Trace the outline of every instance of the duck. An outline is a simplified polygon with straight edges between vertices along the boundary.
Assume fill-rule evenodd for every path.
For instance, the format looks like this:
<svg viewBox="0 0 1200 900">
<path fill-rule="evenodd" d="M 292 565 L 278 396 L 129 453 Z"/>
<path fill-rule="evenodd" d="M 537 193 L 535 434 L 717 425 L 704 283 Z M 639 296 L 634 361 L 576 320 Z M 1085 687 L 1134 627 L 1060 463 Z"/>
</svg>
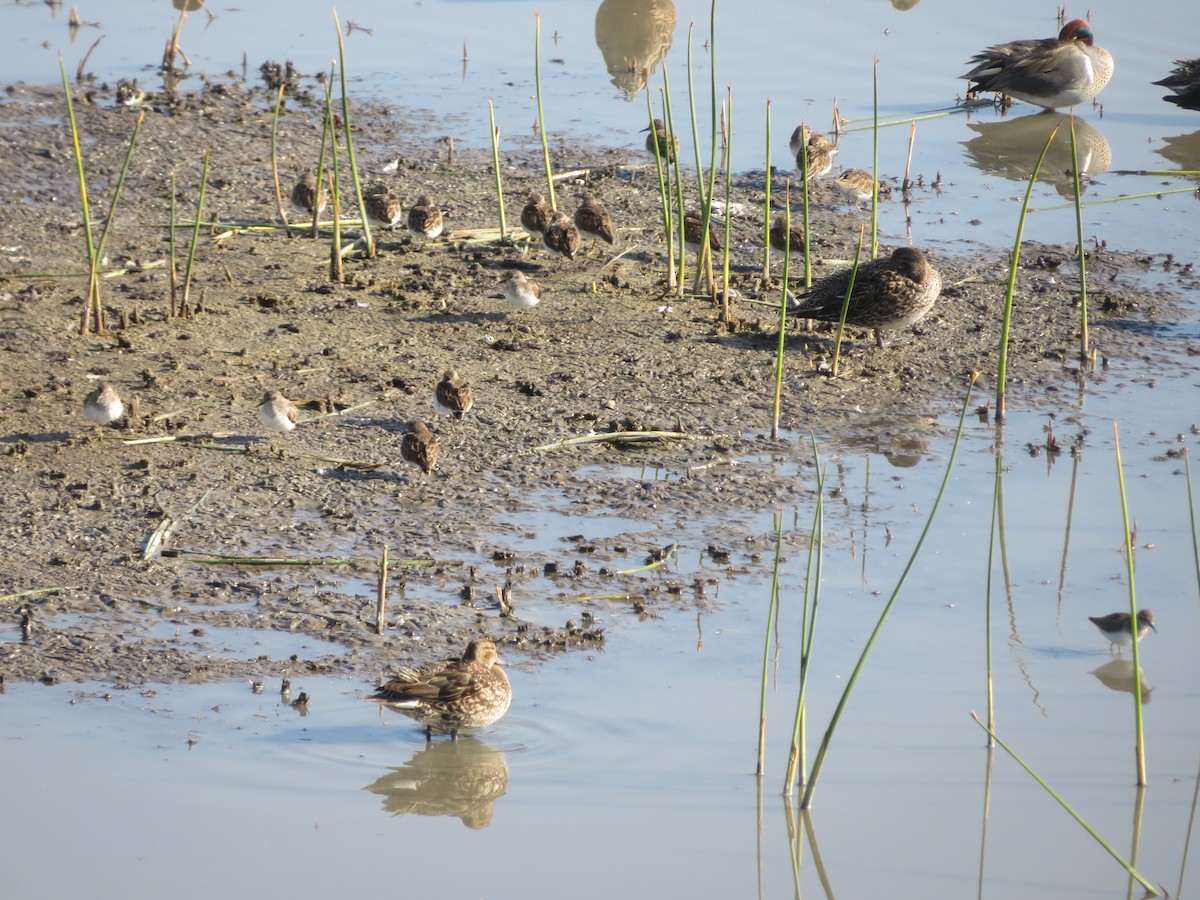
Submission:
<svg viewBox="0 0 1200 900">
<path fill-rule="evenodd" d="M 1076 19 L 1065 24 L 1056 38 L 1019 40 L 994 45 L 972 57 L 968 62 L 975 66 L 962 76 L 970 82 L 968 92 L 993 91 L 1048 109 L 1067 107 L 1092 99 L 1107 85 L 1114 71 L 1114 62 L 1110 52 L 1094 45 L 1094 35 L 1087 21 Z"/>
<path fill-rule="evenodd" d="M 1171 89 L 1173 93 L 1163 97 L 1163 100 L 1187 109 L 1200 110 L 1200 57 L 1186 60 L 1175 60 L 1175 66 L 1170 75 L 1163 79 L 1151 83 Z"/>
</svg>

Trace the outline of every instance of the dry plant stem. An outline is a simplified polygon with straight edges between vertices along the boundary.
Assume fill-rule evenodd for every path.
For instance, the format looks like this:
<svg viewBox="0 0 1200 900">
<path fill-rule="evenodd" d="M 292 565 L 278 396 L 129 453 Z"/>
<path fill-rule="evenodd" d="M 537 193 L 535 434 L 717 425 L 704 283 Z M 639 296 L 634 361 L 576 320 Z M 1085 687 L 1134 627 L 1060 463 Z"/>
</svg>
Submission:
<svg viewBox="0 0 1200 900">
<path fill-rule="evenodd" d="M 500 130 L 496 125 L 493 101 L 489 98 L 488 102 L 493 165 L 496 186 L 500 237 L 503 242 L 507 235 L 505 210 L 499 154 L 498 150 L 500 137 Z"/>
<path fill-rule="evenodd" d="M 172 170 L 169 181 L 170 187 L 168 236 L 169 250 L 169 272 L 170 316 L 174 319 L 178 314 L 178 281 L 175 232 L 176 226 L 176 204 L 177 200 L 176 181 L 176 173 Z"/>
<path fill-rule="evenodd" d="M 1134 703 L 1136 785 L 1144 787 L 1147 783 L 1146 774 L 1141 683 L 1141 671 L 1137 635 L 1137 605 L 1135 583 L 1135 570 L 1130 523 L 1120 447 L 1118 425 L 1113 421 L 1115 457 L 1120 494 L 1128 584 L 1131 624 L 1134 629 L 1132 644 L 1132 657 L 1134 688 L 1132 692 Z"/>
<path fill-rule="evenodd" d="M 329 130 L 332 165 L 332 177 L 330 183 L 330 203 L 333 214 L 333 224 L 331 244 L 330 269 L 329 277 L 332 282 L 340 284 L 344 281 L 341 223 L 340 211 L 341 207 L 340 196 L 340 168 L 336 132 L 333 126 L 333 118 L 330 79 L 326 84 L 326 126 Z"/>
<path fill-rule="evenodd" d="M 59 56 L 60 68 L 76 165 L 76 172 L 80 193 L 87 266 L 89 277 L 88 293 L 80 325 L 80 334 L 86 334 L 93 329 L 92 314 L 94 309 L 100 308 L 95 331 L 103 332 L 102 309 L 99 304 L 98 285 L 94 274 L 97 268 L 96 253 L 91 224 L 89 201 L 81 151 L 77 121 L 75 117 L 71 92 L 61 52 Z"/>
<path fill-rule="evenodd" d="M 1160 892 L 1152 885 L 1127 861 L 1090 825 L 1044 780 L 1018 755 L 992 732 L 989 737 L 1046 790 L 1112 857 L 1125 868 L 1127 872 L 1145 888 L 1149 896 L 1163 896 Z M 972 711 L 971 718 L 986 731 L 987 727 L 981 722 L 976 714 Z"/>
<path fill-rule="evenodd" d="M 1013 250 L 1010 259 L 1010 268 L 1003 315 L 997 365 L 995 415 L 998 422 L 1005 417 L 1005 401 L 1008 348 L 1013 304 L 1024 226 L 1030 199 L 1040 168 L 1062 122 L 1051 131 L 1029 179 L 1021 209 Z"/>
<path fill-rule="evenodd" d="M 700 439 L 701 435 L 680 432 L 658 431 L 628 431 L 586 435 L 545 444 L 532 448 L 536 451 L 545 451 L 554 450 L 591 443 L 652 443 L 691 439 Z"/>
<path fill-rule="evenodd" d="M 771 252 L 770 238 L 771 216 L 772 174 L 770 159 L 771 135 L 771 110 L 772 100 L 768 98 L 766 104 L 765 133 L 765 165 L 763 223 L 763 277 L 764 283 L 769 281 Z"/>
<path fill-rule="evenodd" d="M 388 570 L 388 549 L 385 545 L 383 549 L 379 567 L 377 585 L 377 598 L 375 614 L 376 619 L 375 630 L 377 634 L 382 635 L 386 630 L 386 605 Z"/>
<path fill-rule="evenodd" d="M 1080 361 L 1086 364 L 1090 355 L 1089 348 L 1090 344 L 1088 330 L 1086 272 L 1086 254 L 1084 240 L 1082 209 L 1083 209 L 1074 113 L 1072 109 L 1070 123 L 1070 139 L 1072 155 L 1072 166 L 1075 214 L 1077 233 L 1077 246 L 1080 286 Z"/>
<path fill-rule="evenodd" d="M 206 194 L 210 162 L 211 148 L 206 147 L 203 163 L 201 182 L 194 223 L 187 261 L 185 268 L 181 308 L 180 313 L 183 318 L 190 317 L 193 307 L 190 300 L 190 290 L 194 268 L 195 257 L 198 244 L 204 202 Z"/>
<path fill-rule="evenodd" d="M 61 591 L 74 589 L 74 586 L 60 586 L 58 587 L 49 587 L 26 590 L 11 594 L 0 596 L 0 603 L 6 602 L 32 596 Z"/>
<path fill-rule="evenodd" d="M 781 509 L 774 517 L 776 545 L 767 612 L 767 625 L 765 629 L 760 688 L 760 707 L 756 770 L 756 775 L 760 780 L 764 774 L 766 714 L 767 695 L 770 676 L 770 652 L 779 599 L 779 573 L 782 557 L 783 523 L 783 513 Z"/>
<path fill-rule="evenodd" d="M 336 8 L 333 8 L 333 14 L 338 42 L 339 54 L 338 66 L 341 92 L 340 96 L 343 128 L 346 146 L 347 157 L 362 224 L 361 232 L 367 258 L 374 258 L 376 251 L 368 220 L 353 142 L 348 93 L 346 81 L 346 71 L 344 45 Z M 333 209 L 336 217 L 339 212 L 339 207 L 334 204 Z"/>
<path fill-rule="evenodd" d="M 544 120 L 540 80 L 540 13 L 535 13 L 535 54 L 534 67 L 536 100 L 538 115 L 538 124 L 542 147 L 547 183 L 549 201 L 552 209 L 557 209 L 553 175 Z"/>
<path fill-rule="evenodd" d="M 800 804 L 802 809 L 810 809 L 820 772 L 838 723 L 856 683 L 898 597 L 909 574 L 914 566 L 923 545 L 930 532 L 950 480 L 970 404 L 971 392 L 977 373 L 971 373 L 955 438 L 942 482 L 925 525 L 892 593 L 880 614 L 879 618 L 848 681 L 824 734 Z"/>
<path fill-rule="evenodd" d="M 807 237 L 811 234 L 810 227 L 810 203 L 807 150 L 798 154 L 801 168 L 801 180 L 802 218 L 803 232 L 805 236 L 804 257 L 804 283 L 805 289 L 810 288 L 812 283 L 811 249 L 812 241 Z M 785 278 L 784 286 L 786 295 L 787 279 Z"/>
<path fill-rule="evenodd" d="M 840 351 L 850 298 L 852 294 L 861 256 L 865 227 L 860 225 L 860 233 L 855 255 L 835 334 L 835 349 L 832 367 L 832 374 L 835 378 L 839 374 Z"/>
<path fill-rule="evenodd" d="M 277 129 L 282 103 L 285 85 L 281 83 L 278 88 L 271 126 L 271 141 L 270 146 L 272 175 L 276 201 L 279 214 L 289 238 L 293 236 L 284 203 L 279 174 L 277 144 Z M 314 196 L 314 207 L 319 205 Z M 317 181 L 318 193 L 320 189 L 320 182 Z"/>
</svg>

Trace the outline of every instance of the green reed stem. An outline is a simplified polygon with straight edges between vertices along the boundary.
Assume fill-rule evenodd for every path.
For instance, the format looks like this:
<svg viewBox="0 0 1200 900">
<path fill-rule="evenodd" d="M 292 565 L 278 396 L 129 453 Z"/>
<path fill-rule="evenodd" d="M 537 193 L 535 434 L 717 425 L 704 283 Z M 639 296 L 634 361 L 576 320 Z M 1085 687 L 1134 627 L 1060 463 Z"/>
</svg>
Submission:
<svg viewBox="0 0 1200 900">
<path fill-rule="evenodd" d="M 173 319 L 178 313 L 178 279 L 175 230 L 176 232 L 176 206 L 177 202 L 176 173 L 172 169 L 169 179 L 170 188 L 168 241 L 169 245 L 169 277 L 170 315 Z"/>
<path fill-rule="evenodd" d="M 812 272 L 810 248 L 812 244 L 811 236 L 809 179 L 808 175 L 807 144 L 797 156 L 800 163 L 802 182 L 802 217 L 804 238 L 804 286 L 806 290 L 812 287 Z M 802 119 L 801 126 L 805 124 Z"/>
<path fill-rule="evenodd" d="M 185 269 L 181 309 L 181 316 L 186 317 L 190 316 L 193 307 L 190 300 L 190 291 L 199 236 L 204 203 L 206 195 L 211 152 L 211 147 L 206 147 L 202 168 L 201 180 L 194 225 Z"/>
<path fill-rule="evenodd" d="M 765 283 L 770 277 L 771 246 L 770 241 L 772 180 L 771 157 L 771 108 L 772 102 L 769 97 L 766 102 L 765 133 L 765 155 L 764 213 L 763 240 L 764 244 L 763 259 L 763 277 Z"/>
<path fill-rule="evenodd" d="M 779 597 L 779 573 L 782 557 L 783 523 L 783 515 L 782 510 L 774 515 L 776 542 L 772 578 L 767 613 L 767 625 L 764 636 L 760 692 L 760 709 L 756 772 L 756 776 L 761 779 L 764 773 L 766 714 L 766 707 L 770 669 L 770 650 L 773 637 Z"/>
<path fill-rule="evenodd" d="M 1127 861 L 1089 824 L 1043 779 L 1018 755 L 982 723 L 973 711 L 970 716 L 982 728 L 989 733 L 990 739 L 996 743 L 1056 800 L 1117 862 L 1153 896 L 1162 896 L 1160 892 L 1133 868 L 1132 864 Z"/>
<path fill-rule="evenodd" d="M 347 156 L 361 219 L 361 232 L 367 258 L 375 258 L 376 248 L 370 229 L 353 142 L 346 74 L 344 43 L 336 9 L 332 11 L 334 17 L 339 49 L 339 72 L 341 95 L 342 120 Z M 337 216 L 339 208 L 335 206 L 333 210 Z"/>
<path fill-rule="evenodd" d="M 832 374 L 835 378 L 839 373 L 840 352 L 847 314 L 859 266 L 864 238 L 865 227 L 860 225 L 860 232 L 857 247 L 841 309 L 835 336 L 835 349 L 832 367 Z"/>
<path fill-rule="evenodd" d="M 99 301 L 99 285 L 96 275 L 97 267 L 97 256 L 93 236 L 87 187 L 82 157 L 78 126 L 74 111 L 71 90 L 61 51 L 59 57 L 60 69 L 76 165 L 76 171 L 80 192 L 81 205 L 86 254 L 89 276 L 88 294 L 80 325 L 80 334 L 86 334 L 93 330 L 97 332 L 104 332 L 102 308 Z"/>
<path fill-rule="evenodd" d="M 704 178 L 705 171 L 701 159 L 699 144 L 692 62 L 694 21 L 689 24 L 687 48 L 687 67 L 688 95 L 694 153 L 696 160 L 696 173 L 700 208 L 702 223 L 699 245 L 701 249 L 697 256 L 697 271 L 711 273 L 707 285 L 711 293 L 715 290 L 711 277 L 713 263 L 709 239 L 711 223 L 712 188 L 715 175 L 715 154 L 716 140 L 714 115 L 713 134 L 713 146 L 714 164 L 711 170 L 710 184 L 707 191 Z"/>
<path fill-rule="evenodd" d="M 1150 198 L 1159 198 L 1173 194 L 1194 194 L 1197 189 L 1193 187 L 1189 187 L 1133 194 L 1125 194 L 1115 197 L 1090 199 L 1086 205 L 1091 206 Z M 1074 208 L 1074 202 L 1050 206 L 1030 208 L 1029 213 L 1053 211 Z M 1168 174 L 1181 174 L 1177 172 Z"/>
<path fill-rule="evenodd" d="M 989 534 L 989 548 L 986 572 L 985 597 L 985 685 L 987 700 L 987 717 L 989 729 L 995 729 L 992 641 L 992 601 L 993 569 L 996 553 L 996 544 L 999 524 L 1000 508 L 1003 501 L 1002 487 L 1003 473 L 1002 445 L 998 439 L 996 449 L 996 459 L 993 500 Z M 989 736 L 989 747 L 993 745 Z"/>
<path fill-rule="evenodd" d="M 661 204 L 665 243 L 667 251 L 667 274 L 668 290 L 675 287 L 674 253 L 675 249 L 674 231 L 672 220 L 672 202 L 670 194 L 670 176 L 669 169 L 665 174 L 661 149 L 656 138 L 651 142 L 654 147 L 654 152 Z M 653 110 L 648 90 L 646 97 L 650 134 L 655 135 Z"/>
<path fill-rule="evenodd" d="M 315 240 L 319 234 L 319 217 L 320 197 L 326 186 L 326 153 L 337 154 L 335 121 L 332 110 L 332 84 L 335 71 L 335 65 L 331 63 L 329 75 L 325 82 L 325 97 L 324 101 L 325 113 L 323 118 L 321 142 L 315 176 L 317 184 L 317 191 L 311 223 L 311 235 Z M 337 229 L 340 218 L 340 207 L 334 204 L 331 191 L 330 208 Z"/>
<path fill-rule="evenodd" d="M 1135 585 L 1135 570 L 1134 553 L 1120 448 L 1118 428 L 1115 420 L 1113 424 L 1115 456 L 1123 520 L 1125 555 L 1127 570 L 1132 636 L 1132 660 L 1134 676 L 1134 689 L 1132 693 L 1134 700 L 1136 785 L 1146 786 L 1145 757 L 1140 666 L 1137 633 L 1137 605 Z"/>
<path fill-rule="evenodd" d="M 816 500 L 806 571 L 805 588 L 801 619 L 801 659 L 799 684 L 791 745 L 785 775 L 783 795 L 791 797 L 799 774 L 806 770 L 805 725 L 805 698 L 814 638 L 823 564 L 823 506 L 826 471 L 821 465 L 815 437 L 812 436 L 814 459 L 817 473 Z"/>
<path fill-rule="evenodd" d="M 732 183 L 732 142 L 731 140 L 725 156 L 725 196 L 724 207 L 725 211 L 724 224 L 722 273 L 722 321 L 728 322 L 730 318 L 730 270 L 731 218 L 730 214 Z M 732 94 L 731 85 L 727 85 L 727 123 L 730 135 L 732 135 Z"/>
<path fill-rule="evenodd" d="M 878 111 L 878 79 L 879 59 L 876 55 L 873 61 L 873 108 L 872 127 L 873 151 L 872 188 L 871 242 L 870 249 L 870 259 L 874 260 L 878 251 L 878 195 L 879 173 L 879 134 Z"/>
<path fill-rule="evenodd" d="M 780 313 L 775 364 L 774 393 L 772 407 L 772 420 L 771 435 L 772 439 L 779 439 L 779 422 L 781 411 L 781 403 L 788 304 L 788 284 L 790 265 L 790 189 L 791 179 L 788 178 L 785 185 L 785 244 L 783 276 L 781 292 Z"/>
<path fill-rule="evenodd" d="M 545 125 L 543 110 L 540 75 L 540 13 L 535 13 L 535 58 L 534 62 L 536 102 L 537 106 L 539 131 L 541 139 L 547 182 L 547 194 L 552 210 L 557 208 L 551 161 L 548 146 L 548 140 Z"/>
<path fill-rule="evenodd" d="M 865 124 L 854 127 L 843 127 L 842 132 L 847 133 L 871 129 L 872 130 L 908 124 L 926 120 L 940 118 L 950 115 L 950 111 L 942 111 L 933 113 L 876 123 L 874 115 L 870 124 Z M 842 124 L 848 126 L 857 120 L 848 120 Z M 856 121 L 867 121 L 865 119 Z"/>
<path fill-rule="evenodd" d="M 811 809 L 813 795 L 824 760 L 841 717 L 854 687 L 893 607 L 929 533 L 949 483 L 962 435 L 971 397 L 971 390 L 977 374 L 972 372 L 968 385 L 955 438 L 942 482 L 925 525 L 910 557 L 870 636 L 848 681 L 823 737 L 800 804 L 802 809 Z"/>
<path fill-rule="evenodd" d="M 668 144 L 675 156 L 674 171 L 674 197 L 676 208 L 675 226 L 678 238 L 678 272 L 676 290 L 681 297 L 686 273 L 686 256 L 684 238 L 684 221 L 685 215 L 680 154 L 677 146 L 669 81 L 668 67 L 664 64 L 662 70 L 664 89 L 664 114 L 668 137 Z"/>
<path fill-rule="evenodd" d="M 1080 288 L 1080 361 L 1086 363 L 1089 357 L 1089 346 L 1086 275 L 1086 258 L 1082 212 L 1083 205 L 1076 136 L 1074 113 L 1072 109 L 1070 123 L 1070 138 L 1072 157 L 1072 168 L 1074 195 L 1074 203 L 1077 233 L 1077 244 Z"/>
<path fill-rule="evenodd" d="M 1061 124 L 1061 121 L 1050 133 L 1030 176 L 1022 205 L 1013 249 L 1010 260 L 1010 269 L 1006 292 L 997 366 L 996 401 L 996 418 L 1001 421 L 1005 415 L 1005 401 L 1008 345 L 1011 326 L 1012 309 L 1024 227 L 1030 199 L 1040 168 Z"/>
<path fill-rule="evenodd" d="M 505 208 L 503 196 L 502 181 L 499 153 L 500 130 L 496 125 L 493 101 L 489 98 L 488 102 L 493 165 L 496 187 L 499 221 L 499 226 L 501 234 L 501 240 L 504 240 L 507 234 Z"/>
<path fill-rule="evenodd" d="M 287 217 L 279 175 L 277 140 L 277 129 L 281 111 L 285 84 L 281 83 L 278 88 L 271 124 L 270 151 L 272 177 L 279 214 L 289 237 L 292 237 L 290 224 Z M 314 210 L 317 205 L 314 197 Z M 320 185 L 318 180 L 318 194 Z"/>
</svg>

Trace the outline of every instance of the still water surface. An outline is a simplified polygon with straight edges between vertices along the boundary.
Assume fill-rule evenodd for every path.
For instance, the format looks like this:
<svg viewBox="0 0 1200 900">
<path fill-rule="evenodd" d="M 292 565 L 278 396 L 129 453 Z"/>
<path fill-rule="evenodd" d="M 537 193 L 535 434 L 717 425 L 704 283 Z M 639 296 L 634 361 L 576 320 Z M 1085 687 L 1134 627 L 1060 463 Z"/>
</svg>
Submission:
<svg viewBox="0 0 1200 900">
<path fill-rule="evenodd" d="M 782 896 L 793 888 L 785 806 L 779 799 L 798 665 L 794 655 L 812 502 L 787 509 L 780 662 L 771 698 L 761 834 L 753 778 L 760 660 L 768 586 L 759 568 L 728 577 L 703 568 L 705 522 L 677 522 L 668 501 L 645 521 L 600 520 L 580 526 L 566 498 L 547 492 L 534 511 L 496 527 L 520 532 L 530 553 L 560 552 L 563 533 L 682 542 L 673 577 L 719 574 L 698 607 L 643 622 L 625 606 L 597 606 L 611 637 L 605 653 L 513 667 L 514 709 L 476 742 L 430 749 L 407 720 L 379 718 L 360 683 L 329 678 L 296 685 L 314 697 L 307 717 L 243 685 L 174 686 L 98 699 L 103 686 L 9 685 L 0 702 L 0 762 L 10 834 L 0 852 L 11 897 L 185 897 L 439 892 L 449 897 Z M 1196 422 L 1198 375 L 1184 348 L 1200 338 L 1196 315 L 1157 327 L 1152 338 L 1180 351 L 1178 367 L 1148 374 L 1120 359 L 1098 384 L 1032 412 L 1018 392 L 1006 432 L 1005 518 L 1011 602 L 998 571 L 993 580 L 997 711 L 1001 734 L 1124 854 L 1130 854 L 1134 803 L 1129 694 L 1105 685 L 1112 657 L 1087 618 L 1127 606 L 1110 421 L 1119 420 L 1137 542 L 1138 600 L 1156 610 L 1160 631 L 1142 642 L 1149 772 L 1137 866 L 1177 895 L 1200 750 L 1197 589 L 1181 460 L 1166 457 Z M 843 719 L 817 793 L 813 831 L 831 896 L 967 896 L 1010 897 L 1125 897 L 1126 881 L 1117 865 L 1006 757 L 996 757 L 984 836 L 986 752 L 968 711 L 985 709 L 983 622 L 996 432 L 971 420 L 944 507 Z M 637 149 L 646 108 L 618 65 L 608 70 L 596 26 L 616 2 L 427 2 L 351 4 L 338 12 L 375 33 L 349 37 L 355 89 L 390 96 L 398 109 L 428 110 L 441 133 L 483 146 L 489 97 L 508 140 L 532 134 L 532 14 L 542 11 L 544 96 L 553 134 Z M 1054 33 L 1053 7 L 1022 0 L 985 16 L 969 4 L 926 0 L 903 12 L 882 1 L 787 3 L 718 4 L 717 81 L 734 87 L 734 169 L 763 169 L 764 102 L 774 109 L 773 163 L 783 163 L 788 132 L 802 116 L 822 128 L 836 100 L 845 119 L 871 116 L 871 58 L 879 56 L 881 116 L 894 119 L 951 105 L 968 55 L 995 41 Z M 915 432 L 905 460 L 822 436 L 822 452 L 836 462 L 843 499 L 829 504 L 823 602 L 809 699 L 813 748 L 921 529 L 948 459 L 948 417 Z M 1102 108 L 1078 111 L 1097 164 L 1089 198 L 1186 186 L 1182 178 L 1116 175 L 1117 170 L 1200 168 L 1200 114 L 1175 110 L 1148 83 L 1195 50 L 1178 30 L 1149 29 L 1138 6 L 1109 4 L 1091 10 L 1097 38 L 1118 60 Z M 913 240 L 951 253 L 1009 244 L 1025 175 L 1021 131 L 1043 127 L 1021 106 L 1007 117 L 957 114 L 918 125 L 913 173 L 942 176 L 943 192 L 918 192 Z M 0 7 L 13 52 L 0 60 L 0 79 L 54 80 L 58 48 L 71 69 L 97 34 L 105 35 L 89 66 L 102 78 L 137 77 L 153 89 L 152 65 L 173 22 L 167 2 L 110 2 L 80 7 L 82 18 L 104 24 L 74 39 L 42 3 Z M 214 74 L 288 57 L 304 72 L 322 71 L 335 51 L 328 4 L 303 0 L 282 21 L 268 3 L 192 15 L 181 41 L 197 68 Z M 1087 209 L 1085 232 L 1113 246 L 1194 257 L 1196 200 L 1181 194 Z M 708 85 L 708 4 L 680 2 L 667 66 L 677 98 L 683 95 L 688 23 L 695 19 L 696 85 Z M 1028 457 L 1051 414 L 1060 440 L 1091 429 L 1078 469 L 1065 571 L 1063 561 L 1073 461 Z M 805 435 L 739 462 L 812 484 Z M 1068 243 L 1075 238 L 1072 211 L 1035 213 L 1026 237 Z M 881 132 L 881 170 L 901 174 L 908 127 Z M 573 612 L 547 594 L 522 598 L 522 615 L 557 623 Z M 768 548 L 773 510 L 731 510 L 746 533 Z M 845 135 L 840 162 L 870 167 L 869 133 Z M 805 841 L 802 886 L 823 894 L 812 844 Z M 884 233 L 904 236 L 902 209 L 884 205 Z M 617 478 L 679 478 L 669 471 L 612 471 Z M 1035 206 L 1063 201 L 1050 182 L 1036 192 Z M 1190 6 L 1163 4 L 1157 22 L 1186 16 Z M 1171 281 L 1194 312 L 1195 290 Z"/>
</svg>

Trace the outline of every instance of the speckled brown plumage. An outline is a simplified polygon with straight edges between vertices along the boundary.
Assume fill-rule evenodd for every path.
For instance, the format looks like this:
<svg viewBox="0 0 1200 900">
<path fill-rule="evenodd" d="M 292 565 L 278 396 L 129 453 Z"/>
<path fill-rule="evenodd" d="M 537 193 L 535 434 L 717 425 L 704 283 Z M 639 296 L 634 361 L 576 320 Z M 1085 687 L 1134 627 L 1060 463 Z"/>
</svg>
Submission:
<svg viewBox="0 0 1200 900">
<path fill-rule="evenodd" d="M 552 214 L 543 239 L 544 244 L 549 250 L 561 254 L 569 259 L 573 259 L 580 246 L 580 238 L 578 230 L 565 213 L 555 209 Z"/>
<path fill-rule="evenodd" d="M 539 241 L 543 238 L 553 212 L 541 193 L 532 193 L 522 211 L 521 218 L 521 225 L 526 232 Z"/>
<path fill-rule="evenodd" d="M 407 226 L 409 231 L 413 236 L 423 240 L 431 240 L 439 236 L 443 230 L 443 215 L 441 211 L 434 203 L 431 195 L 426 194 L 419 197 L 417 204 L 410 208 L 407 219 Z"/>
<path fill-rule="evenodd" d="M 403 435 L 401 446 L 401 455 L 404 460 L 419 467 L 426 474 L 430 474 L 436 465 L 439 453 L 439 445 L 437 437 L 431 432 L 423 421 L 413 420 L 409 425 L 410 430 Z"/>
<path fill-rule="evenodd" d="M 664 163 L 673 163 L 678 159 L 679 145 L 678 139 L 668 131 L 662 119 L 653 119 L 653 126 L 642 130 L 651 132 L 647 135 L 645 144 L 647 151 L 653 156 L 658 155 Z"/>
<path fill-rule="evenodd" d="M 326 208 L 326 197 L 323 189 L 319 190 L 315 173 L 310 172 L 302 176 L 292 189 L 291 201 L 294 206 L 311 216 L 314 212 L 314 204 L 318 215 Z"/>
<path fill-rule="evenodd" d="M 772 250 L 780 255 L 786 252 L 797 253 L 803 252 L 805 239 L 802 227 L 793 220 L 790 225 L 790 239 L 788 238 L 789 232 L 788 224 L 784 216 L 780 215 L 774 221 L 769 231 L 769 240 Z"/>
<path fill-rule="evenodd" d="M 592 194 L 587 194 L 575 214 L 574 221 L 579 232 L 604 241 L 610 245 L 614 244 L 615 236 L 610 217 L 606 209 L 595 198 Z"/>
<path fill-rule="evenodd" d="M 442 379 L 436 386 L 434 400 L 434 405 L 438 412 L 444 415 L 453 416 L 456 421 L 461 421 L 473 405 L 473 397 L 470 384 L 465 380 L 454 370 L 445 370 Z"/>
</svg>

